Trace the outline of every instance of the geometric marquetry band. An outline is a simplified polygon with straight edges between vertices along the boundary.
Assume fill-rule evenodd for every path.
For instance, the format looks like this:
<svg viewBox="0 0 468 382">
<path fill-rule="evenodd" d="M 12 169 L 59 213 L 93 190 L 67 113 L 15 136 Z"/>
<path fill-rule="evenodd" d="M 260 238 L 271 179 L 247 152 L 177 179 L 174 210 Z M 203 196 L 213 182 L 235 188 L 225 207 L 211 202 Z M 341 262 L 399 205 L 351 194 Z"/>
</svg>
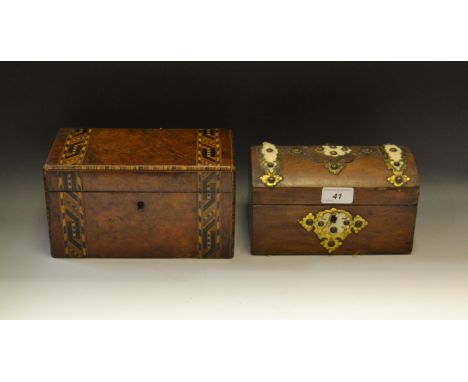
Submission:
<svg viewBox="0 0 468 382">
<path fill-rule="evenodd" d="M 83 163 L 84 158 L 88 144 L 92 129 L 72 129 L 68 135 L 66 139 L 64 147 L 58 165 L 78 165 Z"/>
<path fill-rule="evenodd" d="M 58 187 L 60 191 L 59 197 L 64 243 L 64 252 L 66 257 L 83 257 L 87 255 L 86 240 L 84 221 L 83 197 L 81 179 L 79 175 L 76 171 L 61 171 L 59 174 Z M 92 129 L 72 129 L 66 139 L 59 161 L 59 165 L 79 165 L 83 162 L 90 137 Z"/>
<path fill-rule="evenodd" d="M 221 240 L 220 207 L 221 202 L 220 183 L 220 171 L 198 171 L 198 190 L 197 199 L 198 221 L 198 239 L 197 243 L 198 257 L 208 258 L 220 256 Z M 198 129 L 197 134 L 197 166 L 219 166 L 221 163 L 221 152 L 220 133 L 219 129 Z"/>
<path fill-rule="evenodd" d="M 64 252 L 66 257 L 83 257 L 87 255 L 85 230 L 84 225 L 84 219 L 83 196 L 80 176 L 75 172 L 61 172 L 59 175 L 59 189 L 64 190 L 59 193 L 59 199 L 61 216 L 64 242 Z"/>
</svg>

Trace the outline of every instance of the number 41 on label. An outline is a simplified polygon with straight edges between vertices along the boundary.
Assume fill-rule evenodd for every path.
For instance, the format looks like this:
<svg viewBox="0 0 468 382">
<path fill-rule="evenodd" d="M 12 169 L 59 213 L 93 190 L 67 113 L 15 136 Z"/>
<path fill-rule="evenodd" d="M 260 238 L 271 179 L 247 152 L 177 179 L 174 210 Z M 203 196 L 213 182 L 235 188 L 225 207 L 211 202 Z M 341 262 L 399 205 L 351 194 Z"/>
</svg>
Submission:
<svg viewBox="0 0 468 382">
<path fill-rule="evenodd" d="M 321 203 L 324 204 L 352 204 L 354 195 L 354 188 L 345 188 L 327 187 L 322 188 Z"/>
</svg>

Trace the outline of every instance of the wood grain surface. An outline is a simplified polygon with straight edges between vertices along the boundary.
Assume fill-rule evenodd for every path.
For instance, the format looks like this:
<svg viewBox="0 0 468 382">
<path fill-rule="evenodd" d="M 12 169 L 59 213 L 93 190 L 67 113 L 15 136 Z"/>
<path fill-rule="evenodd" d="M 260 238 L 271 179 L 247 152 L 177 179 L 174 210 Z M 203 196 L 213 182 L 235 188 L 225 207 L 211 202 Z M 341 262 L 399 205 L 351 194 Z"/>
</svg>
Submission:
<svg viewBox="0 0 468 382">
<path fill-rule="evenodd" d="M 406 147 L 407 167 L 405 173 L 412 179 L 402 187 L 395 187 L 386 179 L 393 174 L 387 167 L 379 146 L 369 146 L 373 154 L 359 157 L 346 164 L 343 170 L 338 174 L 333 174 L 325 167 L 323 162 L 313 160 L 309 157 L 294 155 L 291 150 L 299 148 L 310 153 L 316 147 L 294 146 L 278 146 L 280 164 L 278 172 L 284 179 L 275 187 L 268 187 L 261 182 L 259 178 L 264 173 L 259 161 L 258 147 L 252 147 L 250 153 L 250 207 L 251 249 L 253 254 L 264 255 L 313 255 L 328 254 L 315 233 L 306 231 L 297 221 L 306 215 L 331 208 L 343 209 L 363 217 L 369 223 L 358 233 L 352 233 L 344 240 L 342 245 L 332 252 L 331 255 L 352 254 L 401 254 L 410 253 L 412 249 L 419 195 L 419 177 L 414 156 Z M 321 204 L 322 187 L 350 187 L 354 189 L 354 199 L 352 204 L 340 205 Z M 362 146 L 349 146 L 354 152 L 358 152 Z"/>
<path fill-rule="evenodd" d="M 327 249 L 320 245 L 320 241 L 313 231 L 307 232 L 297 221 L 309 213 L 315 213 L 328 207 L 326 206 L 292 205 L 280 205 L 276 206 L 254 205 L 252 215 L 252 253 L 260 255 L 328 255 Z M 352 233 L 343 241 L 343 245 L 335 250 L 331 255 L 352 254 L 403 254 L 410 253 L 412 249 L 417 206 L 344 206 L 336 205 L 335 208 L 342 208 L 354 215 L 358 214 L 367 220 L 368 224 L 358 234 Z"/>
<path fill-rule="evenodd" d="M 234 243 L 235 172 L 231 130 L 224 129 L 98 129 L 60 129 L 44 166 L 44 179 L 52 256 L 57 257 L 178 258 L 190 257 L 199 258 L 232 258 Z"/>
</svg>

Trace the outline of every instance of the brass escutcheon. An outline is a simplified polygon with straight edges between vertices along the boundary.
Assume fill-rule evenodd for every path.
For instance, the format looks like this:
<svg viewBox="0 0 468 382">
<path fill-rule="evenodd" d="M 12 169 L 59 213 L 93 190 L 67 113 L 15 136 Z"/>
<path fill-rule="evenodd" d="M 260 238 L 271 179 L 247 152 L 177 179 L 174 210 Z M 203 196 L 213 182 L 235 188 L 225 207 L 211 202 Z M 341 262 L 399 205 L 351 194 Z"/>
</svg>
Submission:
<svg viewBox="0 0 468 382">
<path fill-rule="evenodd" d="M 297 222 L 308 232 L 314 231 L 320 241 L 320 243 L 328 252 L 330 254 L 343 244 L 343 242 L 349 234 L 354 233 L 356 234 L 362 230 L 368 223 L 364 218 L 359 215 L 354 216 L 348 211 L 341 209 L 332 208 L 317 212 L 315 215 L 313 213 L 309 213 Z"/>
</svg>

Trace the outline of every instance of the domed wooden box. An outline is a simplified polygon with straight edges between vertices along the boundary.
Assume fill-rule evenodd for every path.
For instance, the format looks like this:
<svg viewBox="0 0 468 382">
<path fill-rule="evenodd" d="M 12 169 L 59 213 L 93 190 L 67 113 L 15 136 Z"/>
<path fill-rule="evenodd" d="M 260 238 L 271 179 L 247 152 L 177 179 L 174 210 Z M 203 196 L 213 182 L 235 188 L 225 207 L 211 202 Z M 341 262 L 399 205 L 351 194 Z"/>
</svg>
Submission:
<svg viewBox="0 0 468 382">
<path fill-rule="evenodd" d="M 251 149 L 250 216 L 252 254 L 260 255 L 383 254 L 406 254 L 412 251 L 419 191 L 419 179 L 414 156 L 408 148 L 390 144 L 378 146 L 344 146 L 330 145 L 308 146 L 278 146 L 267 142 Z"/>
</svg>

